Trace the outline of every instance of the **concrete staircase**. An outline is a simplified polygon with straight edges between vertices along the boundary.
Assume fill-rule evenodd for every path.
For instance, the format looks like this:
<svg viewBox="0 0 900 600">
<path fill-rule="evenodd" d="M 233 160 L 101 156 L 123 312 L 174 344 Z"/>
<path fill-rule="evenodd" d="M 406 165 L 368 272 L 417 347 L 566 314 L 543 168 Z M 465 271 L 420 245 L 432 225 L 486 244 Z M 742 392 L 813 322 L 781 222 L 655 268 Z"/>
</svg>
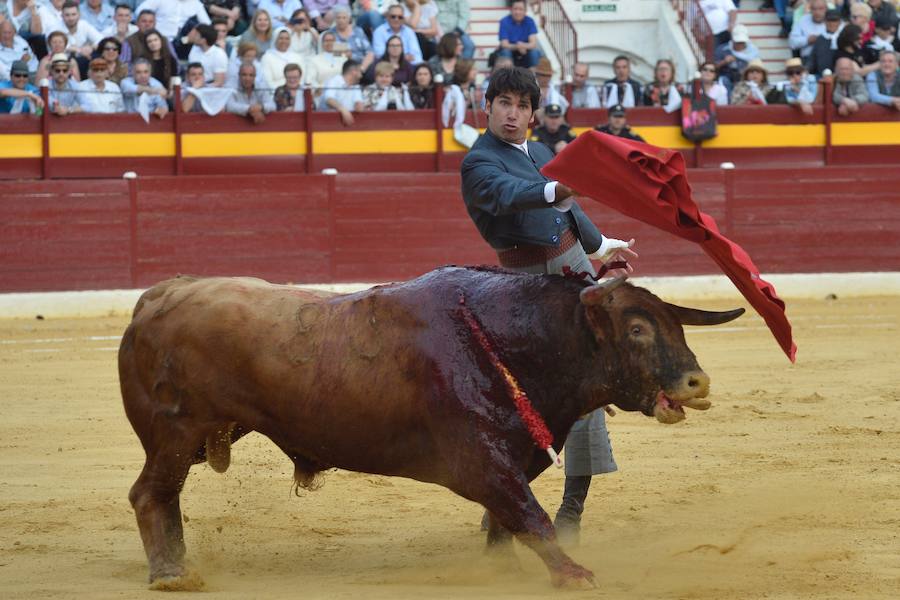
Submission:
<svg viewBox="0 0 900 600">
<path fill-rule="evenodd" d="M 763 0 L 742 0 L 738 15 L 738 23 L 745 25 L 748 30 L 752 43 L 756 45 L 760 52 L 760 57 L 768 71 L 770 82 L 784 79 L 784 62 L 792 56 L 787 39 L 779 38 L 781 24 L 775 11 L 771 9 L 759 10 Z"/>
<path fill-rule="evenodd" d="M 488 74 L 487 60 L 489 56 L 499 45 L 498 35 L 499 31 L 499 21 L 510 13 L 506 0 L 470 0 L 470 12 L 469 34 L 476 46 L 475 58 L 479 71 Z"/>
</svg>

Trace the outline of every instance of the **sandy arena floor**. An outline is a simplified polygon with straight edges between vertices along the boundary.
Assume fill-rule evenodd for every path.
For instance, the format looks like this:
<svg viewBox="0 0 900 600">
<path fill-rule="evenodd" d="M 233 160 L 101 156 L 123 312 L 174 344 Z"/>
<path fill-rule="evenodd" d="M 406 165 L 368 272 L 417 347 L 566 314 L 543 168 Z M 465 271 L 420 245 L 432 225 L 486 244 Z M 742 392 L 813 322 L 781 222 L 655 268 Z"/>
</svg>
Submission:
<svg viewBox="0 0 900 600">
<path fill-rule="evenodd" d="M 639 415 L 621 413 L 609 423 L 621 472 L 594 480 L 581 545 L 572 555 L 595 572 L 600 588 L 589 592 L 556 592 L 537 556 L 517 544 L 520 571 L 486 562 L 478 507 L 440 488 L 406 480 L 331 471 L 321 491 L 291 496 L 291 463 L 268 441 L 255 433 L 235 445 L 231 470 L 219 476 L 205 465 L 194 467 L 182 495 L 188 555 L 207 583 L 205 598 L 542 598 L 554 595 L 587 598 L 779 599 L 784 598 L 898 598 L 900 581 L 900 297 L 788 303 L 799 347 L 798 364 L 791 366 L 755 314 L 718 328 L 693 328 L 687 338 L 713 382 L 713 409 L 706 413 L 690 411 L 687 422 L 667 427 Z M 140 469 L 144 455 L 122 411 L 115 362 L 117 340 L 127 322 L 122 319 L 0 321 L 0 598 L 160 598 L 162 593 L 146 591 L 146 563 L 127 493 Z M 556 508 L 564 477 L 555 469 L 534 482 L 537 495 L 551 514 Z M 704 303 L 703 308 L 724 309 L 729 305 Z"/>
</svg>

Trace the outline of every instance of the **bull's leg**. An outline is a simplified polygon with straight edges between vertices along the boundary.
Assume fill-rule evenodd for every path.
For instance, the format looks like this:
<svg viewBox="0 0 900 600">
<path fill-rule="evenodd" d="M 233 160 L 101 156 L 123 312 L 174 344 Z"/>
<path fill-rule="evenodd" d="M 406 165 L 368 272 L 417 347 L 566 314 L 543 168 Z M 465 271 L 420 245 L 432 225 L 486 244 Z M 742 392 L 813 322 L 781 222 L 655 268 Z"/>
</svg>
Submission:
<svg viewBox="0 0 900 600">
<path fill-rule="evenodd" d="M 504 473 L 497 473 L 488 478 L 490 488 L 486 490 L 482 504 L 490 511 L 493 528 L 495 521 L 538 554 L 545 563 L 550 573 L 553 584 L 559 586 L 587 587 L 593 584 L 593 573 L 573 561 L 560 547 L 557 542 L 555 531 L 549 517 L 532 493 L 526 476 L 520 472 L 515 474 L 512 469 Z M 489 530 L 489 544 L 491 538 Z"/>
<path fill-rule="evenodd" d="M 147 457 L 143 470 L 129 493 L 129 498 L 134 509 L 145 550 L 149 562 L 151 587 L 158 589 L 195 589 L 203 585 L 196 576 L 187 573 L 183 561 L 185 552 L 179 496 L 198 446 L 203 443 L 203 433 L 187 433 L 185 428 L 173 424 L 172 429 L 166 437 L 157 437 L 158 445 L 147 449 Z"/>
</svg>

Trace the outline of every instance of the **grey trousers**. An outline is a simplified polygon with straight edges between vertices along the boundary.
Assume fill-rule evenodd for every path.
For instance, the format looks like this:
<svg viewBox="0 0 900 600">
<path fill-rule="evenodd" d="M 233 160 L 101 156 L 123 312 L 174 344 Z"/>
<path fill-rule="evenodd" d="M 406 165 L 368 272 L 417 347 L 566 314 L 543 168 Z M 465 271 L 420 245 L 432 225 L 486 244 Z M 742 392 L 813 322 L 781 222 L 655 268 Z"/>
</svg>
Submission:
<svg viewBox="0 0 900 600">
<path fill-rule="evenodd" d="M 581 477 L 612 472 L 617 470 L 605 422 L 605 413 L 601 408 L 590 413 L 575 423 L 570 431 L 565 444 L 565 472 L 567 477 Z M 545 263 L 523 268 L 510 269 L 519 272 L 534 274 L 562 274 L 563 266 L 568 266 L 575 272 L 587 271 L 593 275 L 597 274 L 579 243 L 562 255 Z M 588 492 L 585 486 L 584 493 Z"/>
</svg>

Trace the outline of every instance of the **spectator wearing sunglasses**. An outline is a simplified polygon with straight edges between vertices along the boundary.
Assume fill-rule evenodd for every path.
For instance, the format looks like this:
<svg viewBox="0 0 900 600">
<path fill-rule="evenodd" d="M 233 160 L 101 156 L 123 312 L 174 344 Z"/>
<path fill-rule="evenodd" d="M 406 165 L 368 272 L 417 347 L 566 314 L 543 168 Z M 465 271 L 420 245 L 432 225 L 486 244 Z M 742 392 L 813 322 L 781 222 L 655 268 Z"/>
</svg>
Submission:
<svg viewBox="0 0 900 600">
<path fill-rule="evenodd" d="M 44 107 L 38 88 L 29 83 L 29 66 L 25 61 L 18 60 L 13 62 L 10 68 L 10 80 L 0 82 L 0 113 L 13 114 L 35 114 L 38 109 Z"/>
<path fill-rule="evenodd" d="M 818 87 L 815 78 L 809 75 L 800 58 L 793 57 L 787 60 L 785 66 L 786 81 L 780 82 L 776 85 L 777 92 L 770 103 L 775 104 L 788 104 L 797 107 L 806 115 L 813 115 L 812 103 L 817 99 Z"/>
<path fill-rule="evenodd" d="M 98 55 L 106 61 L 108 66 L 109 72 L 108 80 L 117 84 L 127 77 L 129 72 L 129 65 L 123 62 L 120 57 L 122 45 L 114 36 L 102 39 L 98 47 Z"/>
<path fill-rule="evenodd" d="M 385 54 L 388 39 L 395 36 L 399 37 L 403 44 L 405 51 L 406 60 L 413 65 L 423 62 L 422 52 L 415 32 L 412 28 L 405 24 L 405 20 L 403 7 L 399 5 L 392 5 L 388 10 L 386 22 L 374 30 L 372 43 L 374 55 L 381 56 Z"/>
<path fill-rule="evenodd" d="M 700 72 L 700 88 L 704 94 L 720 106 L 728 105 L 728 92 L 725 86 L 718 81 L 718 72 L 716 66 L 713 62 L 706 62 L 701 65 Z"/>
<path fill-rule="evenodd" d="M 72 70 L 71 61 L 65 53 L 59 53 L 52 56 L 49 72 L 50 76 L 48 91 L 48 109 L 56 115 L 61 116 L 82 112 L 78 97 L 78 90 L 77 83 L 71 78 Z"/>
</svg>

